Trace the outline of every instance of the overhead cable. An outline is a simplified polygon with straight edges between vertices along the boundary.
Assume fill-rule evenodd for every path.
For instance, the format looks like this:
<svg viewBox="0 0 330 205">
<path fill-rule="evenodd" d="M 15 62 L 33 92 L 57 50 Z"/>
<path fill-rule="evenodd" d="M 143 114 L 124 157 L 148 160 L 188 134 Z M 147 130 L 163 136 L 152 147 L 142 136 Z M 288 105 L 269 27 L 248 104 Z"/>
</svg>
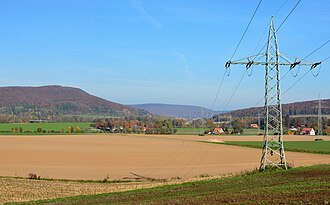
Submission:
<svg viewBox="0 0 330 205">
<path fill-rule="evenodd" d="M 277 33 L 279 31 L 282 26 L 286 21 L 289 17 L 299 4 L 301 1 L 302 0 L 299 0 L 295 5 L 293 8 L 282 22 L 278 28 L 277 29 Z"/>
<path fill-rule="evenodd" d="M 323 47 L 330 42 L 330 39 L 324 43 L 312 52 L 309 54 L 304 58 L 301 60 L 305 60 L 306 59 L 319 50 Z M 327 60 L 326 58 L 325 60 Z"/>
<path fill-rule="evenodd" d="M 218 97 L 221 89 L 222 87 L 222 86 L 226 73 L 227 70 L 226 69 L 223 75 L 217 91 L 216 95 L 211 108 L 210 111 L 210 116 L 211 114 L 211 113 L 214 107 Z"/>
<path fill-rule="evenodd" d="M 223 109 L 224 110 L 228 109 L 227 108 L 227 107 L 231 101 L 236 92 L 242 81 L 244 77 L 248 71 L 248 70 L 247 68 L 237 84 L 233 92 L 228 101 Z"/>
<path fill-rule="evenodd" d="M 251 18 L 250 19 L 248 24 L 246 28 L 243 33 L 243 34 L 238 43 L 230 59 L 231 60 L 232 60 L 238 49 L 243 39 L 251 24 L 263 0 L 260 0 Z M 219 95 L 224 79 L 225 75 L 226 74 L 227 70 L 225 71 L 220 83 L 219 87 L 217 91 L 217 93 L 212 105 L 211 109 L 212 111 Z M 231 71 L 229 70 L 227 71 L 229 72 Z"/>
<path fill-rule="evenodd" d="M 283 25 L 287 20 L 299 4 L 301 1 L 302 0 L 298 0 L 298 1 L 295 5 L 291 10 L 289 13 L 281 23 L 280 25 L 276 30 L 277 33 L 281 28 Z M 258 55 L 262 52 L 265 47 L 266 47 L 267 43 L 266 42 L 259 52 Z"/>
<path fill-rule="evenodd" d="M 240 40 L 239 41 L 239 42 L 236 47 L 230 59 L 230 61 L 232 60 L 234 56 L 237 51 L 237 50 L 241 43 L 246 33 L 249 28 L 252 21 L 255 16 L 255 15 L 259 8 L 263 0 L 260 0 L 251 18 L 250 19 L 250 20 Z"/>
</svg>

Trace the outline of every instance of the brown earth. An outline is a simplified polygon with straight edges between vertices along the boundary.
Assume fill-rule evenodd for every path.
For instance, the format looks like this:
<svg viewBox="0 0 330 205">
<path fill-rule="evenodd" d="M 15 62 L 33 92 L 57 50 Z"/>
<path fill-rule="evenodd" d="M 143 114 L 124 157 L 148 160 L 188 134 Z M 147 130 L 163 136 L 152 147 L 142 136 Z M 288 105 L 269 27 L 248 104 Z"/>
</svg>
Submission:
<svg viewBox="0 0 330 205">
<path fill-rule="evenodd" d="M 76 135 L 74 136 L 0 136 L 0 176 L 16 176 L 27 177 L 29 173 L 35 173 L 43 178 L 72 179 L 89 179 L 102 180 L 108 175 L 111 180 L 129 178 L 135 178 L 139 175 L 159 179 L 178 177 L 186 179 L 204 174 L 211 175 L 220 175 L 239 172 L 243 170 L 250 170 L 258 166 L 261 150 L 243 147 L 227 146 L 218 144 L 202 143 L 198 141 L 216 138 L 225 141 L 242 140 L 246 141 L 255 140 L 262 140 L 262 137 L 228 137 L 224 136 L 220 137 L 208 136 L 201 137 L 193 136 L 156 136 L 134 135 Z M 296 166 L 309 165 L 321 163 L 330 163 L 330 155 L 324 155 L 286 152 L 288 162 Z M 286 136 L 285 140 L 299 140 L 303 137 Z"/>
</svg>

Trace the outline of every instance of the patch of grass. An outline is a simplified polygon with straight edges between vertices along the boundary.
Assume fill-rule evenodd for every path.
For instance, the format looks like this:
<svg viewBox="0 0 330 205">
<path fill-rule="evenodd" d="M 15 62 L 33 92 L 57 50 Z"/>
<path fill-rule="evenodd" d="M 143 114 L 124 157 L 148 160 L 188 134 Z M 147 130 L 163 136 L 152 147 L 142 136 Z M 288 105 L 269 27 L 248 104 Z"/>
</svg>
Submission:
<svg viewBox="0 0 330 205">
<path fill-rule="evenodd" d="M 324 154 L 330 154 L 330 141 L 285 141 L 284 143 L 285 149 L 286 151 L 303 152 L 309 153 Z M 240 146 L 256 148 L 262 148 L 263 146 L 263 142 L 257 141 L 230 141 L 225 143 L 221 143 L 221 144 L 230 145 Z"/>
<path fill-rule="evenodd" d="M 60 204 L 64 205 L 69 204 L 161 204 L 323 204 L 330 201 L 330 165 L 318 165 L 318 166 L 294 168 L 289 170 L 275 170 L 267 172 L 253 172 L 238 176 L 194 182 L 190 182 L 176 185 L 169 185 L 153 188 L 122 192 L 93 195 L 88 195 L 40 201 L 21 203 L 16 204 Z"/>
<path fill-rule="evenodd" d="M 177 130 L 178 131 L 174 134 L 179 135 L 198 135 L 202 133 L 205 133 L 203 132 L 210 129 L 208 128 L 176 128 Z"/>
<path fill-rule="evenodd" d="M 87 132 L 91 127 L 89 126 L 93 123 L 89 122 L 78 123 L 76 122 L 67 122 L 63 123 L 10 123 L 0 124 L 0 134 L 13 134 L 17 135 L 24 134 L 63 134 L 67 133 L 68 129 L 66 128 L 71 127 L 73 128 L 73 132 L 76 132 L 76 128 L 79 127 L 81 132 Z M 38 132 L 38 127 L 41 132 Z"/>
</svg>

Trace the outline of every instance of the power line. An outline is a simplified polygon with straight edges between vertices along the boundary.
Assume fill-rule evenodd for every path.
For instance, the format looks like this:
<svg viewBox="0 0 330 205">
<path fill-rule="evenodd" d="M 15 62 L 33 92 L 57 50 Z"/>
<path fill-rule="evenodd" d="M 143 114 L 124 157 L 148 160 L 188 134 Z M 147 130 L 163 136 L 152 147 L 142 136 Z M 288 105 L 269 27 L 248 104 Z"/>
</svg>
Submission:
<svg viewBox="0 0 330 205">
<path fill-rule="evenodd" d="M 298 1 L 295 5 L 291 10 L 289 13 L 281 23 L 279 27 L 278 27 L 276 31 L 277 33 L 280 29 L 290 16 L 299 4 L 301 1 L 302 0 L 298 0 Z M 258 53 L 257 55 L 258 55 L 262 52 L 265 47 L 266 47 L 267 43 L 264 44 L 264 45 Z"/>
<path fill-rule="evenodd" d="M 308 71 L 295 82 L 288 88 L 283 92 L 282 97 L 284 95 L 293 87 L 305 77 L 311 70 L 310 68 Z"/>
<path fill-rule="evenodd" d="M 231 57 L 230 60 L 232 60 L 232 59 L 237 51 L 237 50 L 241 43 L 246 33 L 249 28 L 252 21 L 256 13 L 257 12 L 262 1 L 263 0 L 260 0 L 251 18 L 250 19 L 250 20 L 241 38 L 234 51 L 234 52 Z"/>
<path fill-rule="evenodd" d="M 300 4 L 301 0 L 298 0 L 297 2 L 288 14 L 281 23 L 279 27 L 278 27 L 276 31 L 278 32 L 287 20 L 291 15 L 298 5 Z M 244 74 L 237 85 L 233 93 L 230 98 L 225 107 L 226 108 L 230 102 L 237 90 L 242 80 L 246 73 L 246 71 Z M 288 1 L 289 0 L 286 0 L 275 13 L 274 15 L 278 13 L 284 6 Z M 256 56 L 258 56 L 263 50 L 267 44 L 267 42 L 258 53 Z M 256 105 L 260 103 L 263 98 L 261 98 L 257 103 Z M 238 48 L 236 48 L 234 53 L 231 59 L 231 61 L 233 57 L 237 49 Z M 283 79 L 287 74 L 288 72 L 282 77 Z M 258 46 L 260 42 L 260 38 L 258 43 L 257 47 Z M 245 34 L 245 31 L 242 37 L 243 38 Z M 261 38 L 262 38 L 264 34 L 263 34 Z M 323 44 L 322 47 L 324 46 Z M 264 32 L 265 34 L 265 31 Z M 329 57 L 330 59 L 330 56 Z"/>
<path fill-rule="evenodd" d="M 242 81 L 247 72 L 248 69 L 247 68 L 237 84 L 233 92 L 225 106 L 223 110 L 225 110 L 231 101 L 236 92 Z"/>
<path fill-rule="evenodd" d="M 289 0 L 286 0 L 279 8 L 274 14 L 274 17 L 278 12 L 279 14 L 279 12 Z"/>
<path fill-rule="evenodd" d="M 282 26 L 286 21 L 292 13 L 296 8 L 301 1 L 302 0 L 299 0 L 295 5 L 293 8 L 282 22 L 278 28 L 277 29 L 277 33 L 279 31 Z"/>
<path fill-rule="evenodd" d="M 310 69 L 302 76 L 288 88 L 286 89 L 282 95 L 284 95 L 293 87 L 305 77 L 312 69 Z M 306 59 L 313 54 L 319 50 L 323 47 L 330 42 L 330 39 L 324 43 L 309 54 L 301 60 L 299 61 L 302 61 Z M 289 73 L 292 69 L 289 69 L 281 78 L 281 80 Z M 319 62 L 321 62 L 321 63 L 329 59 L 330 59 L 330 56 L 326 58 Z M 262 98 L 254 105 L 256 106 L 261 102 Z M 315 76 L 316 77 L 318 74 L 315 75 Z"/>
<path fill-rule="evenodd" d="M 267 28 L 266 26 L 259 40 L 258 41 L 258 42 L 253 52 L 254 53 L 255 53 L 258 47 L 261 42 L 261 41 L 266 33 L 267 29 Z M 289 0 L 286 0 L 276 11 L 273 15 L 274 16 L 276 16 L 280 11 L 281 10 L 282 10 L 285 5 Z"/>
<path fill-rule="evenodd" d="M 321 61 L 322 62 L 326 61 L 326 60 L 330 59 L 330 56 L 326 58 Z"/>
<path fill-rule="evenodd" d="M 225 71 L 222 77 L 220 84 L 218 88 L 217 93 L 213 102 L 212 106 L 210 110 L 210 116 L 213 109 L 219 95 L 220 91 L 221 90 L 225 75 L 226 75 L 226 71 Z"/>
<path fill-rule="evenodd" d="M 291 10 L 289 13 L 285 18 L 277 29 L 277 31 L 279 30 L 289 17 L 296 8 L 301 1 L 302 0 L 299 0 Z M 237 85 L 234 91 L 226 105 L 224 109 L 227 108 L 228 105 L 232 99 L 238 88 L 240 84 L 246 73 L 247 72 L 245 72 Z M 258 42 L 256 47 L 254 51 L 256 50 L 261 41 L 267 30 L 267 28 L 266 28 L 263 33 Z M 274 14 L 275 15 L 282 9 L 289 0 L 286 0 L 279 8 Z M 267 42 L 258 53 L 255 58 L 260 54 L 267 44 Z M 255 106 L 257 106 L 263 99 L 262 97 L 256 104 Z M 287 74 L 286 72 L 285 76 Z"/>
<path fill-rule="evenodd" d="M 307 58 L 319 50 L 323 47 L 330 42 L 330 39 L 324 43 L 312 52 L 306 56 L 306 57 L 301 60 L 303 60 L 307 59 Z M 325 60 L 327 60 L 326 58 Z"/>
<path fill-rule="evenodd" d="M 306 59 L 313 54 L 319 50 L 323 47 L 330 42 L 330 39 L 324 43 L 309 54 L 301 60 L 300 61 L 300 62 Z M 285 76 L 284 74 L 282 78 L 281 76 L 281 81 L 292 69 L 290 68 L 285 74 Z M 321 61 L 322 62 L 323 62 L 329 59 L 330 57 L 330 56 Z"/>
<path fill-rule="evenodd" d="M 251 24 L 263 0 L 260 0 L 247 26 L 235 49 L 230 59 L 232 60 L 232 59 L 236 53 L 243 39 Z M 219 88 L 218 87 L 217 93 L 212 105 L 211 109 L 212 111 L 219 95 L 220 91 L 221 90 L 224 79 L 226 72 L 224 72 L 223 76 L 220 83 Z"/>
</svg>

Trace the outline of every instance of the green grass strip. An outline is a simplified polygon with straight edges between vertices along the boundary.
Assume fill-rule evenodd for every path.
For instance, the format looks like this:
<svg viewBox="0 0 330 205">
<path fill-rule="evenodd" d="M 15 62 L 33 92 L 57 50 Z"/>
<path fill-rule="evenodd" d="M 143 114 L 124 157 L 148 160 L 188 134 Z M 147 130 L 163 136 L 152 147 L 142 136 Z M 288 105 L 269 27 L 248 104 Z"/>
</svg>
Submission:
<svg viewBox="0 0 330 205">
<path fill-rule="evenodd" d="M 285 141 L 284 143 L 285 149 L 286 151 L 301 152 L 309 153 L 322 154 L 330 154 L 330 141 Z M 229 142 L 221 143 L 216 143 L 219 144 L 230 145 L 248 147 L 255 148 L 259 148 L 259 149 L 263 147 L 263 142 L 257 141 L 227 141 Z"/>
</svg>

